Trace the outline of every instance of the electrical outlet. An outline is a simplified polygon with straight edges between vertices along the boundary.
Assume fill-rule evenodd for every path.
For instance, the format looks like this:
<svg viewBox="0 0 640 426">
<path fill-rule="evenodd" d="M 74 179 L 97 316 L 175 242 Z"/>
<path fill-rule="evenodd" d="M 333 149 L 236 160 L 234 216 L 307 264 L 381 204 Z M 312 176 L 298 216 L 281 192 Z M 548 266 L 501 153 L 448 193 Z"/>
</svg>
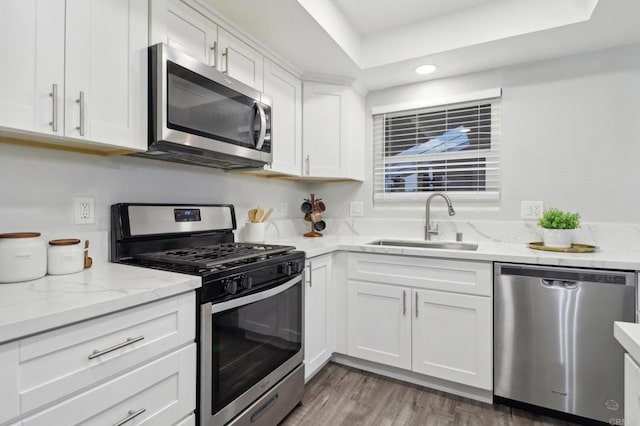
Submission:
<svg viewBox="0 0 640 426">
<path fill-rule="evenodd" d="M 537 219 L 541 217 L 543 213 L 543 201 L 521 201 L 521 219 Z"/>
<path fill-rule="evenodd" d="M 360 217 L 364 216 L 364 211 L 363 202 L 359 201 L 353 201 L 351 202 L 350 203 L 350 216 L 355 217 Z"/>
<path fill-rule="evenodd" d="M 95 221 L 95 199 L 92 197 L 74 197 L 74 224 L 93 224 Z"/>
<path fill-rule="evenodd" d="M 287 217 L 288 215 L 288 210 L 289 210 L 287 202 L 282 202 L 280 208 L 280 216 L 283 217 Z"/>
</svg>

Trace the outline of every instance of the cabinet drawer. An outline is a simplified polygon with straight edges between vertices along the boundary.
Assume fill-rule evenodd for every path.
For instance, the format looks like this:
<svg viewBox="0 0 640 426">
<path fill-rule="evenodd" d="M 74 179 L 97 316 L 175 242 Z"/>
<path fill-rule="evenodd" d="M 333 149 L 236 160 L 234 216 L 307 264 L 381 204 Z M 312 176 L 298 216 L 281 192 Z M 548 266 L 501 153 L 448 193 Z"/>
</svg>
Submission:
<svg viewBox="0 0 640 426">
<path fill-rule="evenodd" d="M 434 290 L 489 296 L 492 294 L 492 267 L 491 263 L 449 260 L 430 258 L 354 253 L 349 253 L 348 260 L 348 278 L 358 280 L 388 284 L 394 284 Z"/>
<path fill-rule="evenodd" d="M 178 347 L 195 341 L 195 292 L 185 294 L 62 328 L 19 341 L 17 371 L 19 387 L 18 393 L 23 414 L 85 388 Z"/>
<path fill-rule="evenodd" d="M 18 396 L 18 378 L 16 374 L 18 362 L 18 341 L 13 343 L 5 344 L 0 346 L 0 424 L 18 416 L 20 413 L 20 404 Z"/>
<path fill-rule="evenodd" d="M 196 345 L 194 343 L 188 346 L 145 365 L 124 375 L 78 395 L 28 418 L 22 421 L 24 426 L 77 425 L 115 425 L 130 417 L 125 425 L 174 425 L 195 410 Z"/>
</svg>

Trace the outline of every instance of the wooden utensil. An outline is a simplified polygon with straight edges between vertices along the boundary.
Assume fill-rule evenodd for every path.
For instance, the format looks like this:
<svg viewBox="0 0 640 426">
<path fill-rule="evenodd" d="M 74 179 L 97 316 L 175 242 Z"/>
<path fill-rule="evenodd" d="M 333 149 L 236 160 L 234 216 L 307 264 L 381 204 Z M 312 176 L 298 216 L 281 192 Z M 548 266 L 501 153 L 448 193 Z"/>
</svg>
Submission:
<svg viewBox="0 0 640 426">
<path fill-rule="evenodd" d="M 252 223 L 256 223 L 255 222 L 256 217 L 257 209 L 253 208 L 255 209 L 250 209 L 248 212 L 249 221 Z"/>
<path fill-rule="evenodd" d="M 265 222 L 270 216 L 273 212 L 274 210 L 273 208 L 269 208 L 266 212 L 261 219 L 261 222 Z"/>
<path fill-rule="evenodd" d="M 91 267 L 93 262 L 92 258 L 88 256 L 89 240 L 85 240 L 84 255 L 84 268 L 87 269 Z"/>
<path fill-rule="evenodd" d="M 263 209 L 259 206 L 258 205 L 257 210 L 255 217 L 255 223 L 259 223 L 262 222 L 262 219 L 265 213 Z"/>
</svg>

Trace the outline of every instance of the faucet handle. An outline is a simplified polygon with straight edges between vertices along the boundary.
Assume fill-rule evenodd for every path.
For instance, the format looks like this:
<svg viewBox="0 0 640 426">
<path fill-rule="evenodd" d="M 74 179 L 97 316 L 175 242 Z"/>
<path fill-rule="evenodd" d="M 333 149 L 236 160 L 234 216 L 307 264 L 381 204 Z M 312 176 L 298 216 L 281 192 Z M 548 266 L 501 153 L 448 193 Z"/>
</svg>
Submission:
<svg viewBox="0 0 640 426">
<path fill-rule="evenodd" d="M 434 224 L 430 223 L 428 227 L 428 232 L 431 234 L 438 234 L 439 230 L 438 228 L 438 224 L 436 223 Z"/>
</svg>

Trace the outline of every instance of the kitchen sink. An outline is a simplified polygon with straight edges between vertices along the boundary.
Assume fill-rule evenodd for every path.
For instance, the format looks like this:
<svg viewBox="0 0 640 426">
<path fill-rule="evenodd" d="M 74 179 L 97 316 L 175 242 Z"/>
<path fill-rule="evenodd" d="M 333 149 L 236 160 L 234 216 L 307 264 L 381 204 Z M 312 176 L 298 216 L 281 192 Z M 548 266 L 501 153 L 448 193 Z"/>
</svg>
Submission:
<svg viewBox="0 0 640 426">
<path fill-rule="evenodd" d="M 449 241 L 414 241 L 392 240 L 378 240 L 367 243 L 367 245 L 384 246 L 410 247 L 417 248 L 441 249 L 456 250 L 463 250 L 474 251 L 478 249 L 478 244 L 473 243 Z"/>
</svg>

